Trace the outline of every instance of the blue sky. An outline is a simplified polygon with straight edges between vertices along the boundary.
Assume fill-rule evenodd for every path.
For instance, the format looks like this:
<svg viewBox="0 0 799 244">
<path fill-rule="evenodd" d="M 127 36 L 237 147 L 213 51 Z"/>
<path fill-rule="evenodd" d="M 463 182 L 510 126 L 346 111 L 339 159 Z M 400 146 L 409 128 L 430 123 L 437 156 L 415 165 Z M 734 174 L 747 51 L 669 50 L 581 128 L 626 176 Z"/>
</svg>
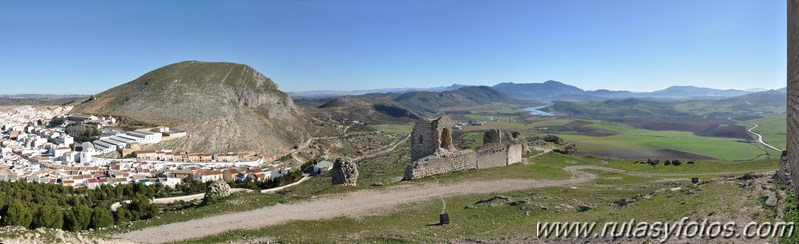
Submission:
<svg viewBox="0 0 799 244">
<path fill-rule="evenodd" d="M 342 0 L 194 1 L 1 1 L 0 9 L 0 94 L 39 93 L 70 94 L 92 94 L 132 80 L 149 71 L 165 65 L 186 60 L 223 61 L 248 64 L 271 78 L 285 91 L 370 89 L 374 88 L 443 86 L 452 84 L 491 85 L 502 82 L 528 83 L 556 80 L 588 89 L 614 89 L 649 91 L 673 85 L 690 85 L 719 88 L 780 88 L 786 85 L 786 3 L 778 0 L 670 0 L 666 1 L 616 0 L 501 0 L 497 1 L 459 0 L 346 1 Z"/>
</svg>

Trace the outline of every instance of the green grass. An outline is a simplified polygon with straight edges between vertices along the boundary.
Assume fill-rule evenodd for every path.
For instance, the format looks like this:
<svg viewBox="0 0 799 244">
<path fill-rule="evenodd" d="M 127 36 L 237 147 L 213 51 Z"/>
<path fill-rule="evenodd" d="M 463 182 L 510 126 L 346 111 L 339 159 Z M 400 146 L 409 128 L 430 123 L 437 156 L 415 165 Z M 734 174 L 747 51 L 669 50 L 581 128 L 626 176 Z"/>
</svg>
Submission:
<svg viewBox="0 0 799 244">
<path fill-rule="evenodd" d="M 483 144 L 483 135 L 485 135 L 481 132 L 467 132 L 458 136 L 458 139 L 468 141 L 472 141 L 473 143 L 469 146 L 472 147 L 477 147 Z"/>
<path fill-rule="evenodd" d="M 521 123 L 517 122 L 509 122 L 503 121 L 501 122 L 488 122 L 483 125 L 479 126 L 474 126 L 464 127 L 464 131 L 483 131 L 491 129 L 512 130 L 516 130 L 533 129 L 533 127 L 528 124 Z"/>
<path fill-rule="evenodd" d="M 382 215 L 356 218 L 341 217 L 327 220 L 311 221 L 293 221 L 285 224 L 254 230 L 237 230 L 191 242 L 212 243 L 251 238 L 268 237 L 277 241 L 313 243 L 346 242 L 442 242 L 451 239 L 465 240 L 525 236 L 534 236 L 537 221 L 595 221 L 601 224 L 610 221 L 626 222 L 632 219 L 639 221 L 676 221 L 683 217 L 701 218 L 719 213 L 734 215 L 747 214 L 746 209 L 755 206 L 759 202 L 739 193 L 738 185 L 719 182 L 712 182 L 695 187 L 688 185 L 686 180 L 680 181 L 683 188 L 688 188 L 697 193 L 692 195 L 665 190 L 672 187 L 649 177 L 637 177 L 598 171 L 590 171 L 600 175 L 596 182 L 572 187 L 553 187 L 503 193 L 514 201 L 523 200 L 528 203 L 513 206 L 501 201 L 488 204 L 475 204 L 479 200 L 491 198 L 494 194 L 480 194 L 446 197 L 446 209 L 453 223 L 445 226 L 431 226 L 436 223 L 443 204 L 437 199 L 402 206 Z M 658 189 L 665 189 L 663 193 L 624 207 L 613 204 L 616 200 L 624 198 L 630 199 L 637 195 L 647 195 Z M 583 204 L 595 206 L 591 211 L 579 212 L 572 208 L 555 211 L 555 207 L 560 204 L 575 206 Z M 549 210 L 543 210 L 538 206 L 546 206 Z"/>
<path fill-rule="evenodd" d="M 404 124 L 379 124 L 377 125 L 369 125 L 373 128 L 387 133 L 398 134 L 411 134 L 413 127 L 412 125 Z"/>
<path fill-rule="evenodd" d="M 773 159 L 753 161 L 735 162 L 711 160 L 692 160 L 696 164 L 687 164 L 687 160 L 681 160 L 682 164 L 678 166 L 670 165 L 666 166 L 662 162 L 655 166 L 645 164 L 633 163 L 638 160 L 612 158 L 609 162 L 605 162 L 603 158 L 589 156 L 581 157 L 574 157 L 553 153 L 548 153 L 532 160 L 533 162 L 546 165 L 557 168 L 562 168 L 571 165 L 594 165 L 603 167 L 619 169 L 634 172 L 651 173 L 655 176 L 666 175 L 699 175 L 720 172 L 740 172 L 731 175 L 742 175 L 747 172 L 758 172 L 776 170 L 779 168 L 778 159 Z"/>
<path fill-rule="evenodd" d="M 764 141 L 769 144 L 778 148 L 782 149 L 786 149 L 786 137 L 787 133 L 786 118 L 785 116 L 766 116 L 766 117 L 757 119 L 740 122 L 736 124 L 747 127 L 747 129 L 753 127 L 753 123 L 758 124 L 758 127 L 753 130 L 754 132 L 759 133 L 764 137 Z"/>
</svg>

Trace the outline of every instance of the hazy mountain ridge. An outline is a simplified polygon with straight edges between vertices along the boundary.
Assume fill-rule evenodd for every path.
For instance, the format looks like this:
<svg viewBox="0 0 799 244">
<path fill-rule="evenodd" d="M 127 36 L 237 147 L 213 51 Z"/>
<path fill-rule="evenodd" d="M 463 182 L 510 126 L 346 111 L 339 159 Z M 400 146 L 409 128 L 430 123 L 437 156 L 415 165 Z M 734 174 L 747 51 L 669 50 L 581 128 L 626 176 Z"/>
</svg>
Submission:
<svg viewBox="0 0 799 244">
<path fill-rule="evenodd" d="M 672 98 L 676 99 L 693 98 L 718 98 L 731 97 L 765 91 L 767 89 L 757 88 L 744 90 L 728 89 L 720 89 L 690 86 L 671 86 L 663 89 L 650 92 L 635 92 L 623 90 L 611 90 L 607 89 L 587 90 L 557 81 L 551 80 L 541 83 L 521 83 L 507 82 L 494 85 L 490 87 L 515 99 L 547 101 L 562 100 L 589 101 L 598 101 L 610 99 L 639 98 Z M 313 91 L 288 93 L 293 96 L 308 97 L 338 97 L 348 95 L 364 95 L 374 93 L 402 93 L 420 91 L 426 91 L 439 92 L 456 90 L 468 86 L 455 84 L 451 86 L 427 88 L 405 88 L 383 89 L 352 91 Z"/>
<path fill-rule="evenodd" d="M 731 97 L 724 97 L 716 99 L 659 100 L 651 97 L 639 98 L 613 99 L 601 101 L 555 101 L 552 106 L 548 107 L 548 111 L 556 113 L 577 116 L 604 118 L 605 117 L 627 117 L 646 116 L 683 118 L 688 117 L 707 117 L 726 118 L 730 116 L 764 114 L 784 113 L 786 108 L 786 92 L 778 90 L 770 90 Z"/>
<path fill-rule="evenodd" d="M 454 85 L 447 86 L 424 88 L 387 88 L 379 89 L 357 90 L 313 90 L 309 91 L 287 92 L 290 96 L 295 97 L 326 97 L 349 96 L 362 95 L 376 93 L 401 93 L 419 91 L 441 92 L 446 91 L 456 90 L 460 88 L 465 87 L 467 85 L 456 84 L 452 84 Z"/>
</svg>

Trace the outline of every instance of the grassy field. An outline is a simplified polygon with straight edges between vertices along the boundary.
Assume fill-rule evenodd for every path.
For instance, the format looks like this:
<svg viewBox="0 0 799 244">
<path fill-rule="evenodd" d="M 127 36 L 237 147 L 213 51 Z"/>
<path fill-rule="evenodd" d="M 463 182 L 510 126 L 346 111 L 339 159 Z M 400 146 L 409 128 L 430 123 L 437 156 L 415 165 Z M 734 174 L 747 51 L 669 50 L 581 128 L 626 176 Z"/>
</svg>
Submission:
<svg viewBox="0 0 799 244">
<path fill-rule="evenodd" d="M 618 152 L 669 149 L 701 155 L 723 160 L 749 160 L 765 152 L 760 145 L 753 143 L 745 143 L 731 138 L 705 137 L 697 136 L 690 132 L 678 131 L 657 131 L 634 128 L 615 123 L 589 120 L 592 124 L 586 126 L 616 133 L 617 135 L 599 137 L 574 134 L 559 134 L 566 140 L 577 145 L 579 152 L 586 153 L 595 153 L 599 154 L 610 151 Z M 572 121 L 570 120 L 549 120 L 529 125 L 542 126 L 562 125 Z M 525 126 L 521 124 L 516 126 Z M 511 127 L 506 125 L 502 127 Z"/>
<path fill-rule="evenodd" d="M 380 124 L 378 125 L 371 125 L 369 126 L 373 128 L 387 133 L 400 134 L 411 134 L 413 127 L 412 125 L 404 124 Z"/>
<path fill-rule="evenodd" d="M 480 194 L 446 197 L 446 210 L 453 223 L 437 227 L 438 215 L 442 209 L 442 202 L 437 199 L 403 206 L 380 215 L 355 218 L 341 217 L 327 220 L 311 221 L 293 221 L 285 224 L 254 230 L 237 230 L 191 242 L 212 243 L 240 240 L 325 243 L 332 242 L 445 242 L 449 240 L 476 240 L 524 237 L 534 236 L 538 221 L 595 221 L 601 223 L 612 221 L 626 222 L 632 219 L 640 221 L 676 221 L 683 217 L 699 219 L 709 216 L 713 218 L 741 218 L 749 220 L 762 220 L 772 213 L 765 211 L 754 211 L 760 204 L 755 197 L 741 193 L 739 186 L 729 181 L 711 181 L 696 186 L 689 184 L 686 177 L 664 181 L 660 177 L 637 176 L 601 171 L 587 171 L 599 175 L 597 181 L 572 187 L 552 187 L 503 193 L 511 200 L 498 200 L 482 203 L 478 201 L 492 198 L 496 194 Z M 513 178 L 542 177 L 535 172 L 548 168 L 556 170 L 569 165 L 598 165 L 642 171 L 652 171 L 651 166 L 639 168 L 624 161 L 605 163 L 598 159 L 589 157 L 579 158 L 554 154 L 547 154 L 528 165 L 521 164 L 499 169 L 495 172 L 486 171 L 464 172 L 440 176 L 439 181 L 460 180 L 478 172 L 492 178 L 514 173 Z M 655 172 L 716 172 L 743 167 L 743 163 L 703 162 L 692 167 L 681 166 L 677 167 L 657 166 L 664 170 Z M 615 204 L 618 199 L 634 199 L 641 196 L 648 196 L 626 207 Z M 746 169 L 774 169 L 775 165 L 764 163 Z M 592 206 L 591 210 L 580 212 L 575 209 L 580 205 Z M 545 177 L 566 177 L 562 175 L 546 173 Z M 691 191 L 671 191 L 675 186 Z"/>
<path fill-rule="evenodd" d="M 643 151 L 668 149 L 705 156 L 722 160 L 749 160 L 766 157 L 761 155 L 767 152 L 763 146 L 756 143 L 747 143 L 734 138 L 708 137 L 698 136 L 691 132 L 683 131 L 658 131 L 634 128 L 622 124 L 595 120 L 581 120 L 592 123 L 585 126 L 601 131 L 610 132 L 610 136 L 599 136 L 587 135 L 576 132 L 565 132 L 558 134 L 568 142 L 577 145 L 580 153 L 603 155 L 608 152 L 618 155 L 630 151 Z M 468 132 L 479 132 L 491 129 L 499 129 L 509 131 L 519 131 L 528 136 L 545 136 L 538 128 L 553 126 L 563 126 L 576 121 L 571 119 L 549 119 L 531 123 L 513 122 L 493 122 L 478 126 L 465 127 L 463 131 Z M 778 125 L 773 125 L 780 120 L 772 118 L 761 121 L 766 139 L 776 137 L 783 132 L 778 131 Z M 462 139 L 476 140 L 478 134 L 466 133 Z M 772 152 L 768 152 L 774 156 L 779 156 Z"/>
<path fill-rule="evenodd" d="M 616 123 L 593 120 L 585 120 L 592 123 L 586 126 L 615 133 L 617 135 L 603 136 L 591 136 L 574 133 L 558 134 L 568 142 L 576 144 L 581 153 L 602 155 L 607 152 L 639 151 L 668 149 L 701 155 L 723 160 L 747 160 L 752 159 L 764 153 L 762 146 L 752 143 L 739 142 L 738 139 L 728 138 L 695 136 L 692 132 L 678 131 L 659 131 L 638 129 Z M 544 134 L 537 134 L 536 127 L 561 126 L 574 121 L 569 119 L 554 119 L 540 121 L 528 124 L 511 122 L 488 123 L 482 126 L 468 127 L 464 130 L 475 131 L 491 129 L 518 130 L 530 136 Z"/>
<path fill-rule="evenodd" d="M 752 131 L 759 133 L 764 137 L 764 141 L 769 144 L 778 148 L 782 149 L 786 149 L 786 137 L 787 133 L 786 118 L 785 116 L 767 116 L 762 118 L 739 122 L 736 124 L 748 127 L 749 128 L 753 127 L 753 123 L 759 126 Z"/>
</svg>

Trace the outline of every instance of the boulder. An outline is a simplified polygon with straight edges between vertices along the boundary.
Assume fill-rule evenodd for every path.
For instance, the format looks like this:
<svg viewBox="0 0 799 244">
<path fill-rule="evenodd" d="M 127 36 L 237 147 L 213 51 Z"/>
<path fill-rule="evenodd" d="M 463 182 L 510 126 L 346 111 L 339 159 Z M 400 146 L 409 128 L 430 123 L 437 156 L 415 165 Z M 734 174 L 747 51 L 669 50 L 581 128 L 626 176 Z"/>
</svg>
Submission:
<svg viewBox="0 0 799 244">
<path fill-rule="evenodd" d="M 335 185 L 356 186 L 357 182 L 358 174 L 357 165 L 349 159 L 338 158 L 334 163 L 331 172 L 332 180 L 332 184 Z"/>
<path fill-rule="evenodd" d="M 217 180 L 208 186 L 204 197 L 204 201 L 213 200 L 213 199 L 222 198 L 229 196 L 231 188 L 230 187 L 227 183 L 221 180 Z"/>
</svg>

